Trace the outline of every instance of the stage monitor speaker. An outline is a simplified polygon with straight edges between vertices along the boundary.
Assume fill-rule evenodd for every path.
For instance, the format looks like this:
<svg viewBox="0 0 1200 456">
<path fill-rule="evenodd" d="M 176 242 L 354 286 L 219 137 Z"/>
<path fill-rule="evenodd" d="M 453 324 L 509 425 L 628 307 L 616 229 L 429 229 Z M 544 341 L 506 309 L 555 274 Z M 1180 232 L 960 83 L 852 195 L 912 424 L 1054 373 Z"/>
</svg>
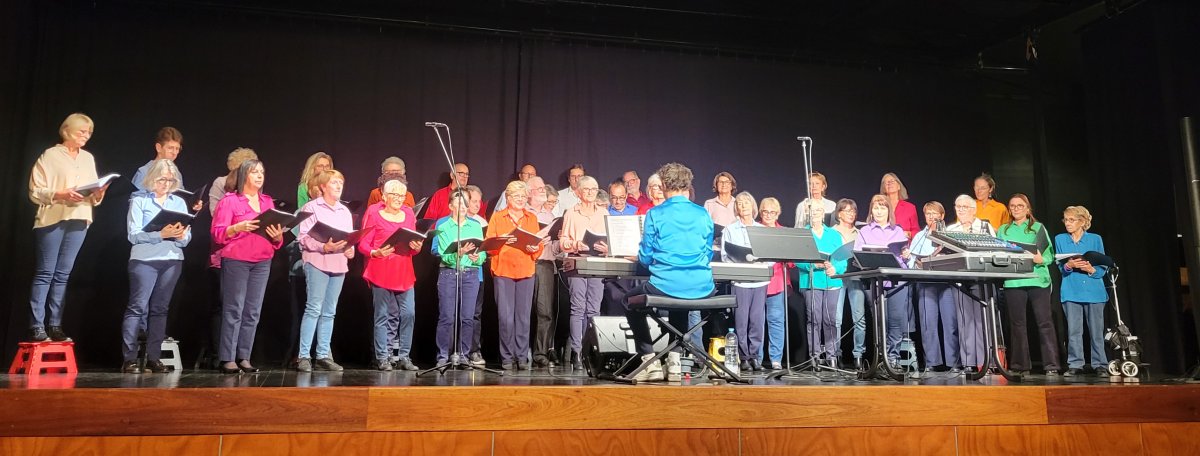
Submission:
<svg viewBox="0 0 1200 456">
<path fill-rule="evenodd" d="M 625 317 L 607 316 L 597 316 L 592 318 L 583 336 L 582 359 L 588 374 L 593 377 L 601 378 L 612 374 L 637 353 L 632 332 Z M 659 338 L 661 332 L 658 324 L 646 316 L 652 340 Z M 667 338 L 663 337 L 656 342 L 654 347 L 656 351 L 665 349 L 668 343 Z"/>
</svg>

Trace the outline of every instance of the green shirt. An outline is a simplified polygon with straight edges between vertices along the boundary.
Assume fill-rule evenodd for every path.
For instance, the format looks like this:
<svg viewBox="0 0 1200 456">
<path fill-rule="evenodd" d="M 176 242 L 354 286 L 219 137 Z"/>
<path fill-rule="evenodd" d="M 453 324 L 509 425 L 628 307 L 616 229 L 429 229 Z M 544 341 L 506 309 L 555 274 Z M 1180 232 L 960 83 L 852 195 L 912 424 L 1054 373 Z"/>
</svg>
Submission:
<svg viewBox="0 0 1200 456">
<path fill-rule="evenodd" d="M 440 257 L 442 266 L 453 268 L 458 266 L 459 257 L 458 253 L 445 253 L 448 247 L 454 244 L 459 235 L 459 230 L 452 217 L 447 217 L 437 226 L 438 232 L 435 245 L 436 249 L 434 253 Z M 461 238 L 465 240 L 469 238 L 484 239 L 484 234 L 481 223 L 467 217 L 461 226 Z M 472 261 L 468 255 L 461 255 L 462 268 L 481 267 L 486 259 L 486 252 L 479 249 L 480 241 L 474 241 L 476 245 L 476 250 L 479 254 L 477 261 Z"/>
<path fill-rule="evenodd" d="M 1032 227 L 1028 227 L 1030 220 L 1026 218 L 1026 221 L 1019 224 L 1009 223 L 1002 225 L 997 231 L 997 236 L 1001 239 L 1016 243 L 1027 244 L 1036 246 L 1038 250 L 1033 252 L 1037 254 L 1039 250 L 1043 259 L 1043 264 L 1034 264 L 1034 272 L 1038 277 L 1029 279 L 1008 280 L 1004 282 L 1004 287 L 1033 287 L 1044 288 L 1052 285 L 1048 266 L 1054 263 L 1055 255 L 1052 242 L 1047 232 L 1042 224 L 1038 222 L 1033 222 Z"/>
<path fill-rule="evenodd" d="M 307 186 L 303 183 L 299 183 L 297 191 L 297 201 L 296 208 L 302 207 L 311 200 L 311 198 L 308 193 Z"/>
</svg>

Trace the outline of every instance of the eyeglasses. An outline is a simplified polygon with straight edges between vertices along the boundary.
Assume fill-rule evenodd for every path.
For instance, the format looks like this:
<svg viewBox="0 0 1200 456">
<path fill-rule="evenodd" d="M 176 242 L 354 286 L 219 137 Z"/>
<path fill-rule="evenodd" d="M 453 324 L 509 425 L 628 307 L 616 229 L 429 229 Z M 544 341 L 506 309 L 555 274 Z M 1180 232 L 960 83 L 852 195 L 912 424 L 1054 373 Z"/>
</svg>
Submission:
<svg viewBox="0 0 1200 456">
<path fill-rule="evenodd" d="M 470 173 L 468 172 L 456 172 L 456 174 L 461 176 L 468 177 L 470 176 Z"/>
<path fill-rule="evenodd" d="M 731 181 L 727 180 L 718 180 L 717 183 L 717 185 L 731 185 L 732 183 Z"/>
<path fill-rule="evenodd" d="M 764 215 L 776 215 L 780 214 L 780 211 L 776 210 L 761 210 L 760 213 Z"/>
<path fill-rule="evenodd" d="M 177 182 L 177 179 L 171 178 L 159 178 L 154 181 L 158 183 L 169 184 L 173 184 Z"/>
<path fill-rule="evenodd" d="M 976 207 L 974 206 L 964 206 L 956 205 L 953 207 L 957 210 L 967 210 L 971 209 Z"/>
<path fill-rule="evenodd" d="M 1081 221 L 1080 219 L 1071 217 L 1066 217 L 1068 218 L 1063 218 L 1062 221 L 1064 223 L 1076 223 Z"/>
<path fill-rule="evenodd" d="M 1010 204 L 1009 207 L 1014 208 L 1027 208 L 1028 206 L 1022 203 L 1013 203 L 1015 204 Z"/>
<path fill-rule="evenodd" d="M 614 195 L 610 194 L 609 199 L 613 201 L 618 201 L 627 199 L 627 195 Z"/>
<path fill-rule="evenodd" d="M 593 188 L 581 187 L 580 189 L 581 191 L 590 192 L 598 192 L 599 189 L 597 188 Z"/>
<path fill-rule="evenodd" d="M 402 198 L 406 195 L 403 193 L 389 192 L 384 194 L 385 197 L 400 198 Z"/>
</svg>

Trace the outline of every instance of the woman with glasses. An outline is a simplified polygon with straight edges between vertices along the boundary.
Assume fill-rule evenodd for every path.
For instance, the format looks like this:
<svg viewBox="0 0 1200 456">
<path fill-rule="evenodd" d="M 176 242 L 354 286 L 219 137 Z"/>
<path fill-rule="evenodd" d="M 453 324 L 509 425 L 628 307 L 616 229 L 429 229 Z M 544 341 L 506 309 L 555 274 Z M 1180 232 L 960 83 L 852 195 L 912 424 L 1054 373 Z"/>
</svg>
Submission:
<svg viewBox="0 0 1200 456">
<path fill-rule="evenodd" d="M 880 193 L 887 196 L 888 203 L 895 215 L 896 222 L 905 232 L 907 236 L 911 239 L 919 229 L 915 205 L 908 201 L 909 196 L 907 189 L 895 173 L 889 172 L 882 177 L 880 187 Z"/>
<path fill-rule="evenodd" d="M 1000 239 L 1021 244 L 1033 258 L 1035 278 L 1005 281 L 1003 285 L 1009 319 L 1011 339 L 1008 348 L 1009 369 L 1028 375 L 1031 368 L 1030 351 L 1027 327 L 1027 307 L 1032 306 L 1041 344 L 1042 362 L 1047 376 L 1058 375 L 1058 341 L 1051 312 L 1051 282 L 1049 267 L 1055 257 L 1052 242 L 1045 227 L 1032 215 L 1032 208 L 1029 198 L 1025 194 L 1017 193 L 1010 198 L 1008 208 L 1013 220 L 997 229 Z"/>
<path fill-rule="evenodd" d="M 958 325 L 960 340 L 961 360 L 965 368 L 972 371 L 979 368 L 986 359 L 982 312 L 982 305 L 976 300 L 961 292 L 956 293 L 958 304 Z M 975 200 L 970 196 L 962 194 L 955 199 L 954 207 L 957 219 L 956 223 L 946 227 L 945 231 L 950 232 L 984 234 L 991 236 L 995 235 L 992 226 L 988 223 L 976 217 L 977 209 Z M 970 287 L 972 296 L 982 296 L 982 290 L 978 285 Z"/>
<path fill-rule="evenodd" d="M 852 352 L 854 369 L 863 370 L 862 358 L 865 352 L 866 325 L 865 314 L 865 288 L 862 282 L 854 279 L 843 281 L 842 295 L 838 299 L 839 304 L 835 318 L 836 333 L 841 337 L 841 327 L 845 314 L 846 307 L 850 308 L 853 331 L 853 347 Z M 843 240 L 859 238 L 859 231 L 855 223 L 857 216 L 857 206 L 854 200 L 843 198 L 836 203 L 835 212 L 836 224 L 831 228 L 840 234 Z M 840 359 L 840 345 L 837 352 Z"/>
<path fill-rule="evenodd" d="M 645 204 L 639 207 L 637 214 L 642 215 L 646 214 L 650 209 L 663 203 L 666 199 L 665 192 L 663 191 L 662 180 L 657 174 L 653 174 L 647 178 L 647 194 L 649 198 L 649 204 Z"/>
<path fill-rule="evenodd" d="M 885 195 L 878 194 L 873 196 L 869 205 L 868 223 L 860 231 L 854 245 L 856 251 L 863 250 L 864 246 L 887 248 L 896 258 L 898 263 L 904 264 L 909 256 L 908 248 L 904 247 L 897 251 L 895 246 L 906 241 L 907 237 L 901 227 L 895 223 L 894 215 Z M 886 299 L 886 358 L 889 363 L 895 365 L 899 357 L 899 343 L 906 337 L 912 326 L 912 309 L 908 291 L 892 292 Z M 884 282 L 885 287 L 899 287 L 904 284 Z"/>
<path fill-rule="evenodd" d="M 769 281 L 760 282 L 733 282 L 733 291 L 737 306 L 734 313 L 734 322 L 742 370 L 762 371 L 761 361 L 765 321 L 765 303 Z M 754 197 L 748 192 L 743 191 L 736 196 L 735 201 L 737 219 L 725 226 L 721 236 L 721 261 L 726 262 L 739 262 L 729 254 L 726 247 L 730 244 L 745 247 L 751 246 L 746 227 L 764 226 L 754 221 L 758 208 Z"/>
<path fill-rule="evenodd" d="M 807 329 L 809 349 L 809 358 L 815 362 L 821 362 L 833 367 L 837 367 L 836 352 L 839 339 L 835 320 L 843 281 L 829 276 L 845 272 L 847 261 L 831 259 L 817 264 L 804 264 L 799 266 L 800 274 L 798 288 L 803 291 L 807 310 Z M 809 224 L 818 250 L 829 255 L 844 245 L 840 232 L 824 225 L 825 216 L 823 203 L 818 200 L 812 200 L 807 208 Z"/>
<path fill-rule="evenodd" d="M 148 314 L 146 330 L 146 372 L 164 373 L 169 370 L 160 360 L 162 345 L 171 298 L 183 268 L 183 249 L 191 240 L 191 228 L 175 223 L 150 231 L 145 231 L 146 226 L 163 210 L 188 213 L 188 203 L 172 193 L 179 189 L 178 170 L 171 160 L 159 159 L 151 162 L 140 185 L 148 190 L 135 191 L 131 197 L 127 218 L 127 238 L 132 245 L 128 269 L 130 286 L 129 302 L 122 323 L 123 359 L 121 371 L 127 373 L 141 373 L 137 362 L 139 328 L 144 317 Z"/>
<path fill-rule="evenodd" d="M 765 303 L 765 323 L 767 339 L 767 361 L 771 369 L 781 370 L 786 328 L 785 319 L 785 295 L 788 291 L 790 279 L 786 268 L 794 268 L 795 264 L 778 262 L 772 264 L 772 275 L 766 291 L 767 295 Z M 767 197 L 762 200 L 759 206 L 760 222 L 763 226 L 776 228 L 783 227 L 778 221 L 781 211 L 780 201 L 773 197 Z"/>
<path fill-rule="evenodd" d="M 423 249 L 424 239 L 413 240 L 404 245 L 384 245 L 388 238 L 399 229 L 415 230 L 415 213 L 404 204 L 407 186 L 402 179 L 391 179 L 380 182 L 381 202 L 368 207 L 363 215 L 362 229 L 374 228 L 361 238 L 357 246 L 359 252 L 367 256 L 362 276 L 370 287 L 374 309 L 373 343 L 376 368 L 382 371 L 396 369 L 414 371 L 419 368 L 411 362 L 410 355 L 415 317 L 414 294 L 415 276 L 412 259 Z M 396 364 L 392 363 L 390 349 L 394 345 L 398 349 Z"/>
<path fill-rule="evenodd" d="M 917 284 L 918 307 L 921 324 L 921 335 L 926 369 L 942 368 L 956 373 L 961 371 L 957 308 L 957 290 L 948 284 L 927 282 Z M 932 255 L 937 248 L 930 238 L 931 233 L 941 230 L 944 225 L 945 208 L 940 202 L 932 201 L 924 204 L 923 213 L 926 224 L 926 228 L 916 233 L 910 246 L 913 256 L 909 267 L 919 267 L 922 258 Z M 939 327 L 941 335 L 939 340 Z"/>
<path fill-rule="evenodd" d="M 728 172 L 723 171 L 714 176 L 713 186 L 713 190 L 716 194 L 716 196 L 706 201 L 703 205 L 705 209 L 710 215 L 716 225 L 726 226 L 732 223 L 740 217 L 737 213 L 735 206 L 733 193 L 737 190 L 736 179 Z M 758 211 L 755 206 L 753 211 Z"/>
<path fill-rule="evenodd" d="M 564 213 L 560 238 L 561 249 L 568 254 L 606 254 L 608 245 L 601 241 L 592 246 L 582 242 L 588 230 L 597 235 L 604 235 L 606 231 L 604 219 L 608 212 L 596 204 L 595 199 L 599 190 L 597 181 L 593 177 L 584 175 L 578 179 L 579 192 L 582 194 L 581 201 Z M 603 279 L 573 276 L 568 278 L 571 308 L 570 313 L 570 336 L 569 341 L 572 354 L 571 364 L 573 368 L 581 368 L 582 335 L 588 321 L 599 313 L 604 292 Z"/>
<path fill-rule="evenodd" d="M 390 156 L 381 163 L 381 176 L 389 176 L 381 181 L 386 182 L 390 180 L 399 180 L 407 183 L 406 174 L 406 165 L 404 161 L 398 157 L 394 156 Z M 379 187 L 371 189 L 366 205 L 371 206 L 384 201 L 384 197 Z M 403 205 L 412 209 L 415 205 L 415 201 L 411 192 L 405 192 L 404 199 Z"/>
<path fill-rule="evenodd" d="M 1065 261 L 1059 261 L 1059 267 L 1062 277 L 1060 296 L 1066 318 L 1068 333 L 1067 353 L 1068 369 L 1064 376 L 1079 376 L 1085 361 L 1083 350 L 1083 329 L 1085 322 L 1089 333 L 1087 341 L 1090 352 L 1090 363 L 1097 376 L 1107 377 L 1107 358 L 1104 345 L 1104 310 L 1108 297 L 1103 280 L 1108 267 L 1092 264 L 1083 258 L 1083 254 L 1090 252 L 1106 254 L 1102 238 L 1098 235 L 1087 231 L 1092 225 L 1093 216 L 1087 208 L 1082 206 L 1070 206 L 1064 210 L 1063 221 L 1066 231 L 1055 236 L 1054 247 L 1059 254 L 1078 254 Z"/>
<path fill-rule="evenodd" d="M 535 245 L 516 248 L 517 237 L 509 237 L 506 244 L 488 253 L 491 257 L 491 265 L 497 309 L 502 367 L 506 370 L 512 369 L 525 370 L 530 368 L 529 347 L 530 325 L 535 279 L 536 262 L 548 238 Z M 508 184 L 505 190 L 507 205 L 504 209 L 493 213 L 487 227 L 486 237 L 503 236 L 519 228 L 530 233 L 536 233 L 540 230 L 537 215 L 526 207 L 529 198 L 527 183 L 520 181 L 513 181 Z"/>
</svg>

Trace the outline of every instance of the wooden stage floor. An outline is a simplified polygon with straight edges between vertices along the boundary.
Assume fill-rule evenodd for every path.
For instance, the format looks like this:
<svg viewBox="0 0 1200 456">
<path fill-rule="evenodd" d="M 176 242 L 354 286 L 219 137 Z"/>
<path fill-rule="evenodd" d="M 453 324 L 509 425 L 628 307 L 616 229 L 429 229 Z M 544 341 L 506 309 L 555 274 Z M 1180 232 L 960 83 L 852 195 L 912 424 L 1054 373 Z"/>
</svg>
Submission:
<svg viewBox="0 0 1200 456">
<path fill-rule="evenodd" d="M 992 375 L 977 383 L 944 373 L 903 382 L 861 381 L 835 376 L 805 376 L 775 382 L 757 378 L 751 385 L 676 384 L 618 385 L 567 372 L 540 371 L 503 377 L 475 372 L 455 372 L 418 378 L 410 372 L 379 372 L 354 369 L 339 373 L 275 371 L 238 375 L 197 372 L 131 375 L 101 372 L 0 377 L 0 455 L 79 454 L 261 455 L 277 454 L 660 455 L 912 454 L 1149 455 L 1200 454 L 1200 385 L 1142 378 L 1138 383 L 1084 377 L 1048 379 L 1038 376 L 1014 385 Z"/>
</svg>

